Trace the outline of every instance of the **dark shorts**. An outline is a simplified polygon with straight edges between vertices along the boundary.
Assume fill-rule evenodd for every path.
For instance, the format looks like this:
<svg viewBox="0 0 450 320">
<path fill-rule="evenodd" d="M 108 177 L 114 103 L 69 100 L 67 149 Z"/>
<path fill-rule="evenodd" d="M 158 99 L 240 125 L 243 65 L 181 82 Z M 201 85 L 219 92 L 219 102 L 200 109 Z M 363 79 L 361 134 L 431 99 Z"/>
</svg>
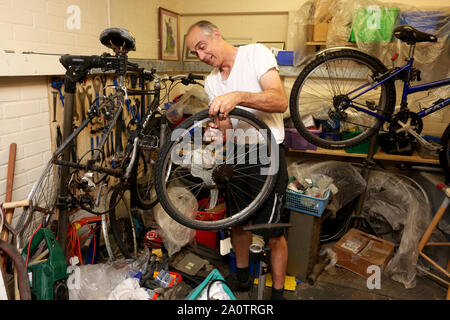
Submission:
<svg viewBox="0 0 450 320">
<path fill-rule="evenodd" d="M 284 145 L 280 143 L 279 148 L 279 162 L 278 171 L 274 188 L 269 196 L 261 206 L 259 210 L 255 213 L 247 220 L 242 223 L 243 225 L 250 223 L 253 225 L 257 224 L 276 223 L 285 223 L 289 222 L 289 210 L 285 209 L 285 195 L 289 177 L 288 176 Z M 254 180 L 246 179 L 248 180 L 243 179 L 237 183 L 234 183 L 235 189 L 241 194 L 235 197 L 240 199 L 246 197 L 247 201 L 251 201 L 254 199 L 261 189 L 261 184 Z M 253 233 L 264 237 L 278 237 L 285 234 L 285 228 L 275 228 L 277 229 L 261 230 L 254 230 Z M 250 175 L 254 175 L 258 173 L 259 168 L 246 168 L 246 173 Z M 227 201 L 227 208 L 231 208 L 230 213 L 237 209 L 235 204 Z M 274 207 L 274 201 L 277 196 L 276 204 Z"/>
</svg>

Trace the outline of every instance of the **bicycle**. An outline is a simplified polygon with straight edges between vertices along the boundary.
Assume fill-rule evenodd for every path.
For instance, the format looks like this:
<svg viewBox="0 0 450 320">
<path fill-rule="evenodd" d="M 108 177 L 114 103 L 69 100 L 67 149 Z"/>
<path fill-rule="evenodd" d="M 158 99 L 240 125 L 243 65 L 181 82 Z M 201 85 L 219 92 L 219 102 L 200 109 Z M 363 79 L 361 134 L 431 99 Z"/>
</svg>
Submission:
<svg viewBox="0 0 450 320">
<path fill-rule="evenodd" d="M 153 185 L 154 162 L 150 153 L 157 152 L 164 143 L 170 129 L 164 110 L 160 105 L 161 84 L 167 82 L 181 82 L 186 85 L 198 83 L 204 77 L 190 74 L 162 78 L 156 74 L 156 69 L 146 70 L 128 61 L 127 52 L 135 50 L 135 39 L 123 28 L 110 28 L 103 31 L 100 36 L 100 41 L 115 52 L 115 56 L 105 53 L 100 56 L 82 56 L 64 55 L 59 59 L 67 71 L 65 75 L 65 99 L 62 142 L 53 154 L 44 171 L 33 187 L 28 198 L 41 208 L 40 212 L 25 209 L 18 221 L 17 226 L 22 230 L 19 235 L 18 248 L 23 247 L 37 226 L 42 222 L 44 227 L 49 226 L 58 212 L 58 238 L 63 248 L 67 248 L 66 244 L 68 220 L 69 213 L 81 209 L 96 215 L 102 215 L 102 224 L 106 223 L 105 215 L 109 214 L 110 228 L 114 230 L 120 213 L 114 211 L 120 201 L 132 201 L 131 207 L 146 209 L 152 208 L 157 202 Z M 73 120 L 76 84 L 82 82 L 93 69 L 101 69 L 103 73 L 110 72 L 119 75 L 119 81 L 113 85 L 104 86 L 103 93 L 96 98 L 89 107 L 86 119 L 73 131 Z M 71 155 L 70 147 L 75 143 L 77 137 L 93 120 L 101 117 L 105 124 L 101 138 L 97 146 L 78 157 Z M 153 96 L 153 100 L 139 122 L 136 113 L 131 113 L 131 119 L 126 128 L 128 135 L 126 146 L 122 146 L 122 134 L 125 130 L 123 123 L 127 98 L 132 95 L 142 95 Z M 138 90 L 126 88 L 124 78 L 127 73 L 135 73 L 145 81 L 154 82 L 154 88 L 150 90 Z M 123 240 L 119 231 L 115 230 L 114 235 L 116 243 L 126 258 L 130 258 L 134 250 L 130 250 Z M 116 147 L 114 153 L 108 161 L 104 151 L 105 143 L 115 134 Z M 113 256 L 104 226 L 103 232 L 109 255 Z M 107 199 L 116 190 L 120 190 L 116 192 L 115 201 L 107 203 Z M 121 199 L 127 189 L 132 195 L 127 199 Z M 126 217 L 134 231 L 133 217 Z M 106 89 L 111 89 L 115 92 L 106 96 Z"/>
<path fill-rule="evenodd" d="M 295 128 L 306 140 L 319 147 L 330 149 L 346 149 L 365 142 L 381 130 L 388 132 L 394 141 L 409 142 L 415 139 L 426 148 L 432 150 L 439 150 L 440 164 L 447 175 L 450 171 L 450 123 L 445 129 L 441 139 L 441 146 L 435 147 L 421 136 L 423 125 L 422 118 L 442 109 L 450 104 L 450 97 L 440 98 L 427 107 L 415 113 L 408 108 L 408 95 L 418 92 L 449 85 L 450 78 L 412 86 L 411 82 L 421 79 L 419 70 L 413 67 L 415 46 L 419 42 L 436 42 L 437 38 L 433 35 L 419 31 L 410 26 L 404 25 L 395 28 L 393 35 L 410 46 L 407 63 L 400 67 L 387 68 L 379 59 L 354 48 L 339 47 L 327 49 L 318 53 L 311 61 L 306 64 L 294 83 L 290 96 L 290 112 Z M 395 80 L 401 80 L 404 85 L 399 111 L 395 112 L 396 95 Z M 322 129 L 322 133 L 318 136 L 307 129 L 312 126 Z M 385 123 L 389 125 L 387 130 L 381 129 Z M 349 131 L 352 135 L 345 135 Z"/>
</svg>

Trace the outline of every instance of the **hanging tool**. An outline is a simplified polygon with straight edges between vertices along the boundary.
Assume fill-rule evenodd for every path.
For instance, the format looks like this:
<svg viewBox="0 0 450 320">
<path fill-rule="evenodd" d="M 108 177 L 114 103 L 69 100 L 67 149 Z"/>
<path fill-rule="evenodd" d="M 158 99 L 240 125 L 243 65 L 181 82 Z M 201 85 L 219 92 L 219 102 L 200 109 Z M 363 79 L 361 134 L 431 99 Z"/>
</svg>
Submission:
<svg viewBox="0 0 450 320">
<path fill-rule="evenodd" d="M 60 98 L 62 106 L 64 107 L 64 97 L 62 93 L 61 89 L 63 85 L 63 79 L 59 78 L 53 78 L 51 81 L 51 87 L 54 89 L 58 90 L 59 94 L 60 94 Z"/>
<path fill-rule="evenodd" d="M 93 159 L 94 155 L 94 138 L 92 137 L 90 138 L 91 152 L 91 156 Z"/>
<path fill-rule="evenodd" d="M 99 76 L 95 76 L 93 80 L 93 85 L 96 97 L 96 102 L 97 108 L 100 104 L 99 103 L 100 90 L 101 86 L 101 80 Z"/>
<path fill-rule="evenodd" d="M 86 96 L 86 92 L 82 90 L 79 88 L 77 92 L 77 96 L 79 101 L 81 112 L 82 120 L 83 122 L 86 118 L 84 103 Z"/>
<path fill-rule="evenodd" d="M 137 98 L 135 99 L 136 109 L 139 110 L 141 108 L 140 112 L 137 113 L 138 119 L 137 118 L 137 123 L 140 124 L 141 122 L 141 116 L 144 116 L 144 104 L 141 105 L 141 100 L 140 102 L 139 98 Z"/>
<path fill-rule="evenodd" d="M 52 91 L 53 99 L 53 121 L 51 122 L 56 122 L 56 110 L 57 98 L 58 92 L 56 91 Z"/>
</svg>

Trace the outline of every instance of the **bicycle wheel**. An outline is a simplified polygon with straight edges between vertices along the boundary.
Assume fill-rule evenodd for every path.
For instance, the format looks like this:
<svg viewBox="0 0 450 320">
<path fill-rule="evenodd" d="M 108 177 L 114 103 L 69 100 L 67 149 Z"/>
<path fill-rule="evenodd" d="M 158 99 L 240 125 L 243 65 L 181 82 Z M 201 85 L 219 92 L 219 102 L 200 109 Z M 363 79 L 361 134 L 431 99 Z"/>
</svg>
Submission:
<svg viewBox="0 0 450 320">
<path fill-rule="evenodd" d="M 444 171 L 445 175 L 448 176 L 450 175 L 450 123 L 445 130 L 442 136 L 441 141 L 442 147 L 443 147 L 439 154 L 440 165 Z"/>
<path fill-rule="evenodd" d="M 32 235 L 42 222 L 43 223 L 49 224 L 49 221 L 56 217 L 57 206 L 57 196 L 59 192 L 60 169 L 50 161 L 49 162 L 39 178 L 33 186 L 27 199 L 32 201 L 34 210 L 32 212 L 29 207 L 25 207 L 14 228 L 18 231 L 19 242 L 18 244 L 21 249 L 26 245 Z"/>
<path fill-rule="evenodd" d="M 0 250 L 4 252 L 12 261 L 17 272 L 18 285 L 19 289 L 20 297 L 21 300 L 31 300 L 31 291 L 27 271 L 24 260 L 21 255 L 16 248 L 12 245 L 0 239 Z M 2 276 L 0 273 L 0 277 Z"/>
<path fill-rule="evenodd" d="M 274 186 L 278 169 L 278 146 L 270 130 L 264 123 L 249 112 L 242 109 L 234 109 L 229 116 L 233 129 L 227 130 L 225 136 L 221 136 L 213 143 L 207 141 L 207 137 L 212 131 L 206 129 L 209 122 L 213 121 L 208 114 L 208 110 L 201 111 L 186 120 L 174 130 L 170 140 L 164 145 L 159 154 L 156 164 L 155 181 L 156 191 L 163 209 L 175 220 L 183 225 L 194 229 L 207 230 L 214 230 L 237 225 L 249 219 L 260 207 L 268 197 Z M 205 217 L 204 213 L 210 213 L 212 209 L 214 214 Z M 227 209 L 224 213 L 223 203 Z"/>
<path fill-rule="evenodd" d="M 109 218 L 110 230 L 114 238 L 109 237 L 112 252 L 115 258 L 119 258 L 122 256 L 127 259 L 136 258 L 138 250 L 143 242 L 139 240 L 143 238 L 144 228 L 142 220 L 139 216 L 138 212 L 130 207 L 130 192 L 120 186 L 113 188 L 109 202 Z"/>
<path fill-rule="evenodd" d="M 153 117 L 150 121 L 147 127 L 148 129 L 144 133 L 143 144 L 152 147 L 147 150 L 141 149 L 139 153 L 139 159 L 138 164 L 133 175 L 136 179 L 131 181 L 131 191 L 133 199 L 136 201 L 136 205 L 140 208 L 146 210 L 153 208 L 158 201 L 154 184 L 154 176 L 156 159 L 161 146 L 160 144 L 161 130 L 160 126 L 161 124 L 161 117 Z M 165 137 L 169 137 L 172 129 L 167 125 L 164 133 Z"/>
<path fill-rule="evenodd" d="M 386 72 L 386 68 L 381 62 L 362 52 L 344 49 L 339 51 L 326 53 L 317 56 L 313 61 L 306 65 L 294 83 L 290 96 L 290 112 L 294 125 L 300 134 L 308 141 L 317 146 L 330 149 L 344 149 L 360 144 L 367 140 L 379 130 L 384 121 L 361 110 L 388 117 L 392 114 L 395 104 L 395 86 L 392 80 L 385 82 L 354 99 L 356 95 L 371 87 L 375 83 L 374 78 Z M 312 126 L 321 128 L 322 132 L 318 136 L 307 129 Z"/>
</svg>

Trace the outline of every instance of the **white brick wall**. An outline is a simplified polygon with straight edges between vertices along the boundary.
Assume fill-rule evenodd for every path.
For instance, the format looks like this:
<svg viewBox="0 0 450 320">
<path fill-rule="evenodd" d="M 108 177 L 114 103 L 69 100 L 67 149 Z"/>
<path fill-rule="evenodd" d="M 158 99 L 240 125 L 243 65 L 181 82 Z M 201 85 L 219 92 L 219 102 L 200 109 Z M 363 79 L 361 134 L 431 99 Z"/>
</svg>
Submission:
<svg viewBox="0 0 450 320">
<path fill-rule="evenodd" d="M 51 153 L 50 128 L 49 112 L 47 92 L 47 77 L 1 77 L 0 82 L 0 202 L 5 202 L 7 172 L 10 144 L 14 142 L 17 146 L 12 199 L 16 201 L 26 199 L 33 184 L 40 175 Z"/>
</svg>

